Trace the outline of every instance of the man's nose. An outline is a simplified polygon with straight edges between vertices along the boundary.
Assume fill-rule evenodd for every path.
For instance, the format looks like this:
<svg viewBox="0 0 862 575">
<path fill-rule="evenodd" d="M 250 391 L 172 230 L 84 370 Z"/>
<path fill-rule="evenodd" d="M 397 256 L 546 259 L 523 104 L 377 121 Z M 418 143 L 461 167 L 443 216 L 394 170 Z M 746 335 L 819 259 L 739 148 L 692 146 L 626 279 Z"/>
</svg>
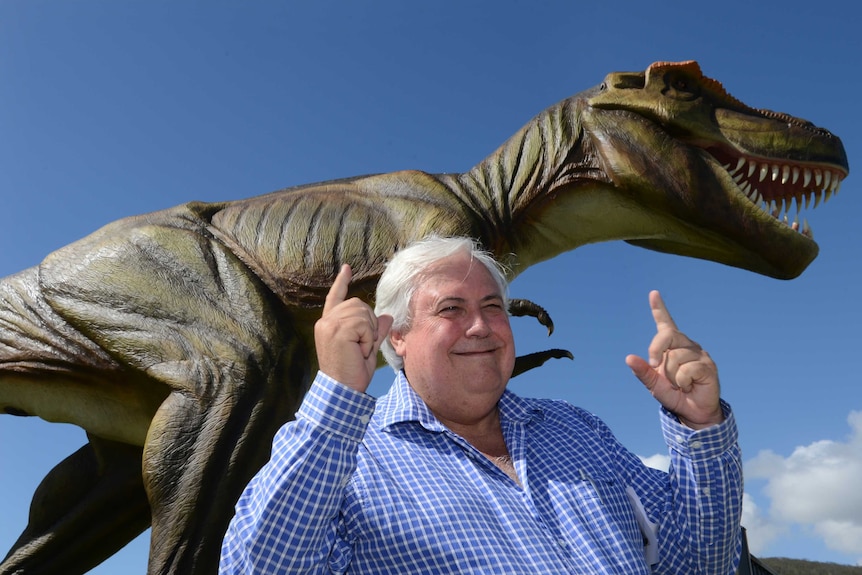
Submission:
<svg viewBox="0 0 862 575">
<path fill-rule="evenodd" d="M 470 316 L 469 324 L 466 333 L 467 337 L 486 337 L 490 332 L 490 328 L 489 323 L 481 312 L 476 312 Z"/>
</svg>

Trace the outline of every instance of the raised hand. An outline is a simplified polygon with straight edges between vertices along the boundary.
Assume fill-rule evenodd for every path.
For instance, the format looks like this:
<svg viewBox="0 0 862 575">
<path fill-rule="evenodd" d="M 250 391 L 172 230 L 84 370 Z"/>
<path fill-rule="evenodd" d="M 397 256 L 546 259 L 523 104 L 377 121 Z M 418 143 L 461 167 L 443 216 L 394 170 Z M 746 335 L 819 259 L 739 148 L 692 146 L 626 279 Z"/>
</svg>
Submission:
<svg viewBox="0 0 862 575">
<path fill-rule="evenodd" d="M 720 389 L 717 367 L 707 352 L 679 330 L 669 313 L 658 291 L 650 291 L 649 301 L 657 331 L 648 349 L 649 362 L 636 355 L 627 355 L 626 362 L 636 376 L 664 407 L 675 414 L 683 424 L 694 429 L 698 429 L 721 422 L 724 418 L 719 399 Z"/>
<path fill-rule="evenodd" d="M 352 278 L 352 270 L 346 263 L 340 270 L 326 298 L 321 318 L 315 323 L 314 332 L 319 369 L 328 376 L 363 393 L 370 383 L 377 366 L 377 356 L 380 345 L 388 333 L 393 321 L 391 316 L 385 315 L 377 317 L 370 306 L 358 298 L 346 299 L 350 282 Z"/>
</svg>

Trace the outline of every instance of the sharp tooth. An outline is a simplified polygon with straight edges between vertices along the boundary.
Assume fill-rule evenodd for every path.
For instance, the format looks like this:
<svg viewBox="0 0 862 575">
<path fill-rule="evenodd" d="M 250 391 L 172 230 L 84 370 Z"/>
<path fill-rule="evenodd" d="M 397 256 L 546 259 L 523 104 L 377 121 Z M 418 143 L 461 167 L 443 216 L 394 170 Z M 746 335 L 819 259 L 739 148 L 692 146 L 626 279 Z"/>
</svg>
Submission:
<svg viewBox="0 0 862 575">
<path fill-rule="evenodd" d="M 766 164 L 761 164 L 760 169 L 759 176 L 759 180 L 760 182 L 764 181 L 765 178 L 769 171 L 769 166 Z"/>
<path fill-rule="evenodd" d="M 802 194 L 796 194 L 794 197 L 796 208 L 797 218 L 802 206 Z"/>
<path fill-rule="evenodd" d="M 819 191 L 815 190 L 812 194 L 815 200 L 814 203 L 813 207 L 816 208 L 821 200 L 822 198 L 822 193 Z"/>
<path fill-rule="evenodd" d="M 784 214 L 783 218 L 783 222 L 785 225 L 789 225 L 789 222 L 787 214 Z"/>
<path fill-rule="evenodd" d="M 790 168 L 788 165 L 784 165 L 782 169 L 782 173 L 781 182 L 782 185 L 786 184 L 789 178 L 790 172 Z"/>
<path fill-rule="evenodd" d="M 808 187 L 809 184 L 811 180 L 811 171 L 807 168 L 805 168 L 803 172 L 803 187 Z"/>
<path fill-rule="evenodd" d="M 833 192 L 836 191 L 840 184 L 840 175 L 836 172 L 832 174 L 832 175 L 830 184 L 833 190 Z"/>
<path fill-rule="evenodd" d="M 837 194 L 839 190 L 841 185 L 841 181 L 839 180 L 833 180 L 833 194 Z"/>
<path fill-rule="evenodd" d="M 747 176 L 751 177 L 757 167 L 757 163 L 753 160 L 749 160 L 749 164 Z"/>
<path fill-rule="evenodd" d="M 748 196 L 753 202 L 758 203 L 759 191 L 755 188 L 751 188 L 750 192 L 747 194 Z"/>
<path fill-rule="evenodd" d="M 831 192 L 831 180 L 832 174 L 830 170 L 825 170 L 823 176 L 823 188 L 830 192 Z"/>
<path fill-rule="evenodd" d="M 741 180 L 742 181 L 745 176 L 744 177 L 744 173 L 740 173 L 736 175 L 733 178 L 734 183 L 739 184 Z"/>
<path fill-rule="evenodd" d="M 778 165 L 772 165 L 771 172 L 772 177 L 772 181 L 776 181 L 778 178 L 780 171 L 780 169 Z"/>
<path fill-rule="evenodd" d="M 821 185 L 822 178 L 822 174 L 820 170 L 819 169 L 815 169 L 814 171 L 815 185 L 819 188 Z"/>
<path fill-rule="evenodd" d="M 736 166 L 733 170 L 728 170 L 731 175 L 733 175 L 737 173 L 743 167 L 746 162 L 745 158 L 739 158 L 738 162 Z"/>
<path fill-rule="evenodd" d="M 804 235 L 812 239 L 813 239 L 813 233 L 807 221 L 807 219 L 804 219 L 803 222 L 802 231 L 803 235 Z"/>
<path fill-rule="evenodd" d="M 794 166 L 792 169 L 792 179 L 791 183 L 795 185 L 799 177 L 799 168 Z"/>
<path fill-rule="evenodd" d="M 770 212 L 774 217 L 778 218 L 779 214 L 779 212 L 774 199 L 773 198 L 770 202 Z"/>
<path fill-rule="evenodd" d="M 747 182 L 741 187 L 741 191 L 745 194 L 748 195 L 749 192 L 751 188 L 751 184 L 748 182 Z"/>
<path fill-rule="evenodd" d="M 828 188 L 824 190 L 824 203 L 830 199 L 832 197 L 833 193 L 831 188 Z"/>
</svg>

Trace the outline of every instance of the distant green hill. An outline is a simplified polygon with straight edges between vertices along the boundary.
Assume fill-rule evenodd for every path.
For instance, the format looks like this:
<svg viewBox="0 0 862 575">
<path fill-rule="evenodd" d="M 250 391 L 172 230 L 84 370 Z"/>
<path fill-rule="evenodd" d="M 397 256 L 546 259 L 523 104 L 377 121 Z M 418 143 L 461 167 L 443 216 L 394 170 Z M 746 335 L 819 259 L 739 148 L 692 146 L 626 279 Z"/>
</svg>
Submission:
<svg viewBox="0 0 862 575">
<path fill-rule="evenodd" d="M 778 575 L 862 575 L 862 567 L 845 565 L 784 558 L 758 558 L 758 560 Z"/>
</svg>

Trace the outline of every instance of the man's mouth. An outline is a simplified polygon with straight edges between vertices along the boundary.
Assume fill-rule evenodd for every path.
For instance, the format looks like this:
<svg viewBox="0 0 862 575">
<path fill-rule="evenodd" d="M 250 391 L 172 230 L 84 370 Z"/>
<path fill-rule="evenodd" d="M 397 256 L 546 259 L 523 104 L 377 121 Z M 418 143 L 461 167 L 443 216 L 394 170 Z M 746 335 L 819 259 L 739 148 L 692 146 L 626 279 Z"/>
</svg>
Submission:
<svg viewBox="0 0 862 575">
<path fill-rule="evenodd" d="M 464 356 L 478 356 L 492 354 L 496 351 L 496 348 L 492 349 L 476 350 L 460 351 L 454 352 L 455 355 Z"/>
</svg>

